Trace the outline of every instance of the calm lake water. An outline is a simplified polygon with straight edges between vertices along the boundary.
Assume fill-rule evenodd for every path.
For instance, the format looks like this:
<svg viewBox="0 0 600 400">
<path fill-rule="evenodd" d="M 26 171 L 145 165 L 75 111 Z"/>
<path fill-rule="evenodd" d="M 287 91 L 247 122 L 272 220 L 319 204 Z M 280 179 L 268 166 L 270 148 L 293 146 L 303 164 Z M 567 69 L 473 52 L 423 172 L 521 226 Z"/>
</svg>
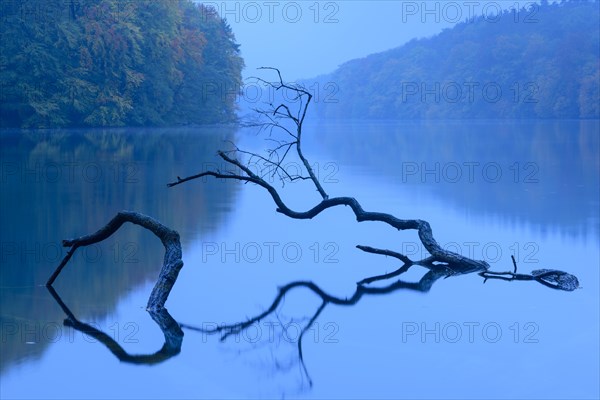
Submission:
<svg viewBox="0 0 600 400">
<path fill-rule="evenodd" d="M 1 131 L 0 136 L 1 174 L 1 317 L 0 398 L 239 398 L 243 397 L 368 398 L 599 398 L 600 133 L 598 121 L 439 121 L 435 122 L 322 123 L 306 127 L 304 149 L 330 196 L 355 196 L 366 210 L 389 212 L 399 217 L 428 219 L 439 242 L 448 249 L 489 262 L 494 271 L 512 270 L 511 254 L 515 256 L 521 273 L 547 267 L 576 274 L 582 288 L 571 292 L 552 290 L 533 281 L 487 281 L 475 274 L 439 279 L 427 294 L 402 286 L 381 295 L 365 295 L 353 305 L 326 304 L 306 286 L 290 290 L 273 314 L 226 340 L 194 329 L 244 321 L 270 307 L 280 287 L 294 281 L 312 281 L 327 294 L 350 299 L 361 279 L 399 269 L 398 260 L 361 252 L 354 246 L 361 244 L 403 252 L 415 260 L 427 256 L 414 231 L 399 232 L 382 223 L 357 223 L 352 213 L 343 207 L 331 209 L 312 220 L 297 221 L 279 214 L 267 192 L 255 186 L 205 179 L 168 189 L 165 183 L 210 168 L 228 169 L 214 154 L 231 140 L 252 151 L 266 146 L 260 137 L 228 127 L 201 128 L 40 131 Z M 162 262 L 163 248 L 153 234 L 129 224 L 104 243 L 79 250 L 55 283 L 56 298 L 43 285 L 65 254 L 60 241 L 96 231 L 124 208 L 148 214 L 181 233 L 185 264 L 166 306 L 172 317 L 184 326 L 181 352 L 169 356 L 131 357 L 127 355 L 152 355 L 162 348 L 166 337 L 144 308 Z M 306 211 L 319 201 L 318 193 L 307 181 L 281 187 L 274 177 L 272 181 L 292 208 Z M 370 285 L 383 288 L 397 281 L 418 282 L 427 270 L 414 265 L 406 274 Z M 68 315 L 105 333 L 104 339 L 63 324 Z M 298 351 L 298 335 L 320 309 L 319 314 L 302 338 L 302 361 Z M 284 167 L 292 174 L 300 164 L 291 160 Z"/>
</svg>

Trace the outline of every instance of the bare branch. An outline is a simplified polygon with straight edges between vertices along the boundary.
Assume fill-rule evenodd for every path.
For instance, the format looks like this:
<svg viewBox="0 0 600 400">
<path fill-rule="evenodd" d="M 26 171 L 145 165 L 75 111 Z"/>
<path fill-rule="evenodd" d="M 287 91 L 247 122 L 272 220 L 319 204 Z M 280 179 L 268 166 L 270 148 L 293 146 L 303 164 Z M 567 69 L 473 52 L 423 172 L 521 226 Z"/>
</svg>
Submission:
<svg viewBox="0 0 600 400">
<path fill-rule="evenodd" d="M 225 174 L 212 171 L 206 171 L 201 173 L 184 178 L 176 177 L 179 179 L 175 182 L 172 182 L 167 184 L 168 187 L 173 187 L 191 180 L 199 179 L 205 176 L 211 176 L 220 179 L 228 179 L 244 181 L 251 182 L 255 181 L 252 178 L 244 176 L 231 174 Z"/>
<path fill-rule="evenodd" d="M 361 250 L 368 253 L 384 255 L 389 256 L 396 258 L 400 260 L 405 264 L 412 265 L 413 261 L 405 255 L 392 251 L 383 249 L 379 249 L 367 246 L 357 245 L 356 247 Z"/>
<path fill-rule="evenodd" d="M 531 272 L 531 274 L 519 274 L 515 272 L 503 272 L 483 271 L 478 274 L 484 278 L 484 283 L 489 279 L 498 279 L 508 281 L 518 280 L 521 281 L 529 281 L 534 280 L 550 288 L 559 290 L 570 291 L 580 288 L 577 277 L 563 271 L 551 269 L 539 269 Z"/>
<path fill-rule="evenodd" d="M 299 127 L 300 123 L 299 119 L 293 116 L 288 106 L 284 104 L 279 104 L 281 105 L 277 106 L 273 112 L 273 115 L 277 115 L 289 118 L 290 119 Z M 283 108 L 287 111 L 286 112 L 285 114 L 279 113 L 279 108 Z"/>
<path fill-rule="evenodd" d="M 279 81 L 278 83 L 268 82 L 261 78 L 254 78 L 259 82 L 263 83 L 273 88 L 277 91 L 283 89 L 288 89 L 295 93 L 294 100 L 298 100 L 300 103 L 298 110 L 297 116 L 292 115 L 290 108 L 283 103 L 276 106 L 271 105 L 272 108 L 271 115 L 277 117 L 283 117 L 292 121 L 296 127 L 296 135 L 291 134 L 289 130 L 278 123 L 276 126 L 283 129 L 297 139 L 296 146 L 297 154 L 307 171 L 317 190 L 323 199 L 328 199 L 329 197 L 320 183 L 308 161 L 302 152 L 301 143 L 302 126 L 306 116 L 308 108 L 312 99 L 312 94 L 300 85 L 292 85 L 284 83 L 279 69 L 271 67 L 261 67 L 258 69 L 271 70 L 276 71 Z M 273 124 L 272 116 L 268 116 L 269 120 L 268 125 Z M 267 111 L 260 111 L 259 114 L 267 116 Z M 306 95 L 306 103 L 302 100 Z M 282 109 L 286 111 L 283 114 L 280 110 Z"/>
<path fill-rule="evenodd" d="M 67 254 L 63 259 L 60 264 L 46 283 L 47 288 L 51 286 L 74 253 L 77 248 L 91 245 L 102 241 L 106 239 L 116 232 L 126 221 L 143 227 L 149 230 L 159 238 L 165 247 L 165 255 L 161 272 L 149 298 L 147 305 L 147 310 L 158 310 L 163 308 L 172 288 L 183 265 L 181 247 L 179 235 L 176 231 L 168 228 L 156 220 L 150 217 L 139 213 L 127 211 L 122 211 L 97 232 L 74 239 L 67 240 L 63 240 L 63 246 L 70 248 Z"/>
<path fill-rule="evenodd" d="M 222 151 L 218 154 L 226 161 L 239 167 L 245 172 L 247 176 L 222 174 L 208 171 L 167 184 L 171 187 L 204 176 L 211 176 L 222 179 L 233 179 L 255 183 L 266 189 L 270 194 L 277 206 L 277 211 L 291 218 L 298 219 L 312 219 L 323 211 L 329 208 L 342 205 L 350 207 L 354 213 L 358 222 L 369 221 L 376 221 L 385 223 L 399 230 L 417 230 L 421 241 L 426 249 L 433 257 L 431 261 L 444 262 L 451 265 L 457 273 L 465 273 L 481 271 L 489 269 L 489 264 L 484 261 L 472 260 L 459 254 L 443 249 L 434 238 L 429 222 L 422 220 L 403 220 L 389 214 L 377 212 L 366 212 L 356 199 L 351 197 L 339 197 L 323 200 L 312 208 L 306 211 L 295 211 L 291 209 L 284 203 L 276 189 L 260 177 L 256 175 L 239 161 L 228 156 Z"/>
</svg>

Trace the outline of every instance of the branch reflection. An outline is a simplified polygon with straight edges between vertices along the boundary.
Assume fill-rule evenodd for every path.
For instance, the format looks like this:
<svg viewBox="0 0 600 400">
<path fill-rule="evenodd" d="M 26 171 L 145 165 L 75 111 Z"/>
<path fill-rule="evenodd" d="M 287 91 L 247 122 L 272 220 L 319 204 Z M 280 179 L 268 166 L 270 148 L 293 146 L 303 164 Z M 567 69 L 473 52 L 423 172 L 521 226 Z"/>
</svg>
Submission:
<svg viewBox="0 0 600 400">
<path fill-rule="evenodd" d="M 49 292 L 67 316 L 63 324 L 70 327 L 96 339 L 121 361 L 126 363 L 151 365 L 160 363 L 180 353 L 183 337 L 184 334 L 179 325 L 171 316 L 165 308 L 154 311 L 149 311 L 150 316 L 160 328 L 164 335 L 165 341 L 161 349 L 154 353 L 145 355 L 134 355 L 130 354 L 116 341 L 112 337 L 98 329 L 88 324 L 79 321 L 63 301 L 52 286 L 46 286 Z"/>
<path fill-rule="evenodd" d="M 330 304 L 341 306 L 352 306 L 356 304 L 366 295 L 385 295 L 401 290 L 406 290 L 422 292 L 428 292 L 436 281 L 441 278 L 460 274 L 444 265 L 428 265 L 429 269 L 418 282 L 410 282 L 398 280 L 386 286 L 380 287 L 372 287 L 367 285 L 374 282 L 389 279 L 407 272 L 412 265 L 407 263 L 397 270 L 388 274 L 366 278 L 359 282 L 354 293 L 350 297 L 343 298 L 330 295 L 312 281 L 295 281 L 280 287 L 275 298 L 267 310 L 254 317 L 241 322 L 216 326 L 208 328 L 185 324 L 179 324 L 182 328 L 207 334 L 221 334 L 221 341 L 225 341 L 228 337 L 237 335 L 261 322 L 270 316 L 274 315 L 278 318 L 277 311 L 284 300 L 286 295 L 297 289 L 304 288 L 309 290 L 318 296 L 321 300 L 320 305 L 309 318 L 302 319 L 307 322 L 301 328 L 297 341 L 297 355 L 302 372 L 307 379 L 311 388 L 313 383 L 304 360 L 302 342 L 305 335 L 315 323 L 325 308 Z M 286 335 L 285 329 L 279 333 Z"/>
<path fill-rule="evenodd" d="M 330 304 L 341 306 L 354 306 L 365 296 L 389 294 L 401 290 L 417 291 L 427 293 L 438 279 L 476 273 L 484 279 L 484 283 L 489 279 L 531 281 L 536 281 L 550 288 L 567 291 L 572 291 L 580 287 L 576 277 L 563 271 L 546 269 L 532 271 L 531 275 L 517 273 L 517 265 L 513 257 L 514 270 L 510 272 L 497 272 L 474 269 L 471 263 L 440 263 L 432 261 L 431 257 L 418 261 L 413 261 L 404 255 L 363 246 L 356 246 L 364 251 L 391 256 L 404 261 L 402 267 L 390 273 L 369 277 L 359 281 L 353 294 L 349 297 L 342 298 L 334 296 L 328 293 L 312 281 L 294 281 L 278 289 L 278 293 L 269 307 L 263 312 L 242 322 L 208 327 L 201 327 L 180 323 L 182 328 L 210 335 L 221 335 L 221 341 L 225 341 L 229 337 L 238 335 L 253 327 L 269 317 L 276 317 L 281 326 L 285 326 L 281 321 L 278 311 L 288 293 L 301 288 L 307 289 L 317 295 L 321 301 L 319 307 L 310 315 L 299 321 L 308 321 L 301 328 L 297 340 L 297 357 L 303 374 L 311 387 L 313 383 L 304 360 L 302 342 L 305 335 L 313 326 L 325 308 Z M 372 283 L 389 280 L 405 273 L 414 265 L 419 265 L 427 269 L 418 282 L 409 282 L 399 279 L 385 286 L 377 287 L 371 286 Z M 285 337 L 286 328 L 278 332 L 289 342 Z M 293 319 L 296 324 L 299 319 Z"/>
</svg>

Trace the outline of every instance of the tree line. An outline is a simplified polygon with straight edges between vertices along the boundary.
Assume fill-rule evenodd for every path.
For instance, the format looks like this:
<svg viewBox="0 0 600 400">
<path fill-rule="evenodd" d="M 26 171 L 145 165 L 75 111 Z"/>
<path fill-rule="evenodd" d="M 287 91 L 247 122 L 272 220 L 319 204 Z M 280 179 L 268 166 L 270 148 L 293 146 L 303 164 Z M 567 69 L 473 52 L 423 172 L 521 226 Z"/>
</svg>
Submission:
<svg viewBox="0 0 600 400">
<path fill-rule="evenodd" d="M 501 15 L 472 17 L 430 38 L 413 40 L 400 47 L 347 62 L 331 74 L 318 78 L 323 82 L 334 82 L 340 88 L 336 100 L 317 104 L 318 115 L 323 118 L 411 119 L 430 118 L 600 118 L 599 97 L 600 74 L 599 1 L 572 1 L 532 3 L 519 10 L 505 10 Z"/>
<path fill-rule="evenodd" d="M 223 123 L 236 119 L 236 89 L 241 85 L 241 71 L 244 64 L 231 27 L 213 9 L 187 0 L 146 0 L 127 2 L 116 0 L 32 0 L 25 2 L 2 2 L 0 73 L 1 96 L 0 123 L 2 127 L 38 128 L 84 126 L 147 126 Z"/>
</svg>

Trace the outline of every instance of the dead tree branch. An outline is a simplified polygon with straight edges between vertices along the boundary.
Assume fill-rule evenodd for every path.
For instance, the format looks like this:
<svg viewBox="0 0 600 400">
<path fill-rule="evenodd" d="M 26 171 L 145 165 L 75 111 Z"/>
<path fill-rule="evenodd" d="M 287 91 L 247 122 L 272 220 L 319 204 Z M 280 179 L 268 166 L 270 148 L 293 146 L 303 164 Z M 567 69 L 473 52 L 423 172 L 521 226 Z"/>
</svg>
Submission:
<svg viewBox="0 0 600 400">
<path fill-rule="evenodd" d="M 298 219 L 311 219 L 330 208 L 338 206 L 349 206 L 358 222 L 369 221 L 383 222 L 399 230 L 417 230 L 420 239 L 424 247 L 432 256 L 426 260 L 430 263 L 437 262 L 448 264 L 456 273 L 464 273 L 487 270 L 490 266 L 487 262 L 479 260 L 473 260 L 456 253 L 443 249 L 434 238 L 432 230 L 427 221 L 418 219 L 410 220 L 400 219 L 390 214 L 365 211 L 357 200 L 352 197 L 341 197 L 329 198 L 304 155 L 301 148 L 302 138 L 302 128 L 312 96 L 307 90 L 298 85 L 287 84 L 283 82 L 280 71 L 276 68 L 264 67 L 260 69 L 277 71 L 278 82 L 268 82 L 260 78 L 255 79 L 277 90 L 287 89 L 295 93 L 295 97 L 300 103 L 298 112 L 295 116 L 286 104 L 272 105 L 270 111 L 261 110 L 258 114 L 269 116 L 264 126 L 273 127 L 274 118 L 280 126 L 280 119 L 291 121 L 295 128 L 295 134 L 285 129 L 295 140 L 288 145 L 295 146 L 297 154 L 308 172 L 310 178 L 323 199 L 312 208 L 306 211 L 295 211 L 287 206 L 276 189 L 262 177 L 254 173 L 248 166 L 236 157 L 236 153 L 243 153 L 238 150 L 227 152 L 219 151 L 218 155 L 226 162 L 237 167 L 241 170 L 241 174 L 224 174 L 218 171 L 207 171 L 172 182 L 167 185 L 171 187 L 205 176 L 210 176 L 220 179 L 230 179 L 257 184 L 267 190 L 273 199 L 277 207 L 277 211 L 291 218 Z M 409 259 L 405 256 L 394 253 L 396 257 L 405 262 Z M 279 163 L 275 166 L 280 167 L 282 161 L 288 153 L 287 149 L 284 157 L 279 158 Z M 244 151 L 243 154 L 253 156 L 262 157 L 254 153 Z M 394 252 L 385 250 L 389 256 Z M 384 254 L 381 249 L 378 254 Z M 366 246 L 361 249 L 366 251 Z"/>
<path fill-rule="evenodd" d="M 534 270 L 529 274 L 523 274 L 517 273 L 517 264 L 513 255 L 511 255 L 514 267 L 513 271 L 499 272 L 489 271 L 483 271 L 478 274 L 484 278 L 484 283 L 489 279 L 498 279 L 506 281 L 511 281 L 515 280 L 524 281 L 530 281 L 534 280 L 550 288 L 559 290 L 570 291 L 580 288 L 577 277 L 563 271 L 551 269 L 544 269 Z"/>
<path fill-rule="evenodd" d="M 269 130 L 270 134 L 275 129 L 281 129 L 295 140 L 287 143 L 291 146 L 295 146 L 298 157 L 306 169 L 311 180 L 322 198 L 326 200 L 328 196 L 303 153 L 301 144 L 303 124 L 309 107 L 312 100 L 312 94 L 301 85 L 285 83 L 282 78 L 281 73 L 277 68 L 269 67 L 260 67 L 259 70 L 267 70 L 276 71 L 279 80 L 275 82 L 270 82 L 258 77 L 253 77 L 256 81 L 265 85 L 275 90 L 275 92 L 283 92 L 285 89 L 293 93 L 292 101 L 299 103 L 298 112 L 294 115 L 287 104 L 283 103 L 276 105 L 270 104 L 270 109 L 255 109 L 255 112 L 264 120 L 245 126 L 252 126 L 257 127 L 261 130 Z M 283 122 L 292 121 L 292 128 L 288 129 Z M 283 162 L 287 154 L 287 150 L 286 152 L 279 162 Z"/>
<path fill-rule="evenodd" d="M 515 280 L 535 280 L 550 288 L 570 291 L 579 287 L 577 277 L 561 271 L 546 269 L 532 271 L 530 275 L 517 273 L 517 266 L 513 257 L 514 271 L 502 272 L 489 271 L 489 264 L 481 260 L 474 260 L 442 248 L 434 238 L 431 226 L 427 221 L 419 219 L 401 219 L 386 213 L 366 211 L 354 197 L 329 197 L 319 181 L 302 150 L 302 128 L 313 96 L 302 86 L 284 83 L 279 69 L 264 66 L 260 69 L 276 71 L 278 78 L 277 82 L 268 82 L 260 78 L 255 79 L 277 91 L 291 90 L 300 106 L 295 114 L 287 104 L 270 105 L 269 110 L 257 110 L 258 115 L 264 118 L 263 122 L 250 125 L 273 134 L 279 130 L 285 135 L 285 139 L 267 138 L 276 145 L 267 151 L 267 156 L 239 149 L 217 152 L 226 163 L 239 168 L 239 173 L 215 171 L 204 171 L 168 184 L 172 187 L 206 176 L 211 176 L 217 179 L 227 179 L 256 184 L 268 191 L 276 206 L 276 211 L 294 219 L 312 219 L 327 209 L 339 206 L 349 207 L 358 222 L 372 221 L 384 223 L 398 230 L 416 230 L 421 242 L 430 255 L 423 260 L 415 261 L 395 251 L 359 245 L 358 249 L 368 253 L 389 256 L 402 261 L 403 265 L 395 271 L 361 280 L 350 298 L 340 298 L 327 293 L 313 282 L 303 281 L 292 282 L 280 288 L 274 300 L 268 309 L 254 317 L 242 322 L 222 325 L 212 329 L 202 329 L 180 323 L 181 327 L 211 334 L 221 334 L 221 340 L 241 332 L 275 312 L 288 292 L 297 288 L 306 288 L 318 296 L 323 301 L 301 332 L 298 341 L 298 353 L 304 371 L 308 377 L 302 353 L 302 338 L 328 304 L 347 306 L 355 305 L 364 295 L 380 295 L 403 289 L 427 292 L 439 278 L 476 272 L 485 279 Z M 100 242 L 111 236 L 127 221 L 151 230 L 161 241 L 166 249 L 162 268 L 148 301 L 147 308 L 165 334 L 166 352 L 156 353 L 160 358 L 172 355 L 179 351 L 182 335 L 177 329 L 173 329 L 173 321 L 163 307 L 183 265 L 179 234 L 152 218 L 135 212 L 124 211 L 119 213 L 101 229 L 94 233 L 74 239 L 62 241 L 69 250 L 46 284 L 53 293 L 51 286 L 78 248 Z M 276 189 L 264 179 L 266 174 L 253 172 L 250 164 L 241 160 L 238 155 L 260 160 L 266 163 L 282 181 L 311 180 L 322 199 L 307 211 L 296 211 L 288 207 Z M 145 358 L 132 358 L 105 337 L 103 333 L 77 321 L 60 300 L 59 302 L 69 317 L 65 323 L 94 335 L 121 359 L 132 361 L 150 361 Z M 429 269 L 418 282 L 407 282 L 399 280 L 384 287 L 370 287 L 370 283 L 389 279 L 405 273 L 413 265 L 419 265 Z M 283 166 L 284 160 L 293 153 L 294 148 L 308 175 L 290 175 Z M 292 130 L 285 124 L 292 125 Z"/>
<path fill-rule="evenodd" d="M 165 254 L 162 268 L 157 281 L 152 291 L 147 304 L 148 311 L 155 311 L 163 308 L 172 288 L 183 265 L 181 247 L 179 234 L 175 231 L 165 226 L 158 221 L 148 216 L 136 212 L 122 211 L 97 232 L 74 239 L 67 240 L 63 240 L 63 246 L 70 247 L 66 255 L 47 282 L 46 286 L 50 288 L 62 270 L 78 248 L 91 245 L 102 241 L 106 239 L 116 232 L 126 221 L 143 227 L 149 230 L 159 238 L 165 247 Z"/>
<path fill-rule="evenodd" d="M 278 68 L 263 67 L 259 69 L 276 71 L 278 81 L 270 82 L 260 78 L 254 78 L 259 82 L 277 91 L 286 90 L 293 92 L 292 100 L 299 103 L 298 111 L 294 114 L 288 105 L 283 103 L 277 105 L 271 104 L 268 110 L 257 110 L 258 115 L 267 119 L 250 125 L 262 129 L 268 129 L 271 134 L 274 129 L 281 129 L 294 140 L 281 142 L 274 139 L 278 146 L 268 151 L 269 157 L 265 158 L 257 154 L 238 149 L 228 152 L 219 151 L 218 155 L 226 162 L 241 169 L 241 174 L 224 174 L 218 171 L 207 171 L 167 184 L 171 187 L 205 176 L 210 176 L 220 179 L 229 179 L 253 183 L 262 187 L 268 191 L 277 207 L 276 211 L 295 219 L 312 219 L 327 209 L 338 206 L 349 206 L 358 222 L 371 221 L 384 223 L 398 230 L 417 230 L 420 241 L 431 256 L 419 261 L 413 261 L 406 256 L 395 251 L 360 245 L 356 247 L 365 252 L 393 257 L 398 259 L 404 263 L 403 267 L 392 273 L 364 279 L 360 283 L 367 283 L 397 275 L 414 264 L 423 266 L 433 271 L 443 270 L 452 274 L 463 274 L 477 272 L 486 279 L 519 280 L 535 280 L 549 287 L 564 290 L 573 290 L 579 286 L 577 278 L 562 271 L 544 269 L 533 271 L 531 275 L 517 274 L 517 266 L 513 257 L 514 272 L 497 272 L 489 271 L 489 264 L 482 260 L 474 260 L 442 248 L 434 238 L 431 226 L 427 221 L 418 219 L 401 219 L 386 213 L 365 211 L 354 197 L 339 197 L 329 198 L 310 166 L 302 151 L 302 127 L 313 95 L 300 85 L 285 83 Z M 307 211 L 294 211 L 287 206 L 276 189 L 261 176 L 256 174 L 235 155 L 247 155 L 261 159 L 280 169 L 283 161 L 288 155 L 292 147 L 296 148 L 297 155 L 307 170 L 309 177 L 301 179 L 311 179 L 321 196 L 321 201 Z M 281 180 L 294 181 L 294 177 L 279 173 Z M 294 132 L 285 126 L 286 122 L 294 127 Z M 284 148 L 285 152 L 281 158 L 277 152 Z M 275 156 L 277 161 L 272 161 Z"/>
</svg>

